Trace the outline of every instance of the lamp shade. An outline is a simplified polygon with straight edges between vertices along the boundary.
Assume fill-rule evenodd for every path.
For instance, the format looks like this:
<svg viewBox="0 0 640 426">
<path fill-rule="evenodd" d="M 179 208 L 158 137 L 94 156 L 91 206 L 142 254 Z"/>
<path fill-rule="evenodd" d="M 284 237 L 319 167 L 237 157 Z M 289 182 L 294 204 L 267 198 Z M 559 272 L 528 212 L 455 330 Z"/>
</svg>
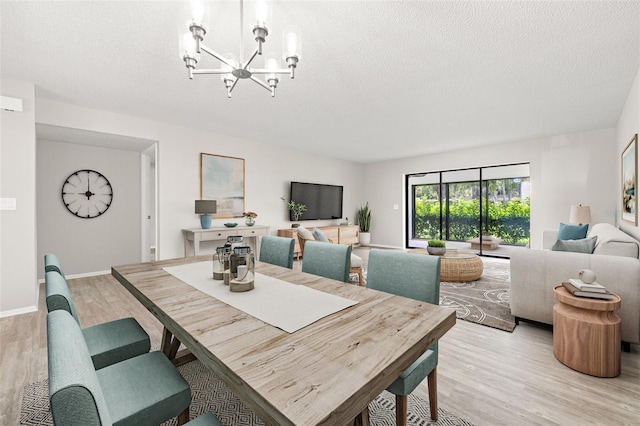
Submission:
<svg viewBox="0 0 640 426">
<path fill-rule="evenodd" d="M 580 204 L 580 205 L 571 206 L 570 217 L 569 222 L 576 224 L 589 224 L 591 221 L 590 206 L 584 206 Z"/>
<path fill-rule="evenodd" d="M 216 213 L 217 209 L 216 208 L 216 201 L 214 200 L 195 200 L 195 213 L 198 214 L 207 214 Z"/>
</svg>

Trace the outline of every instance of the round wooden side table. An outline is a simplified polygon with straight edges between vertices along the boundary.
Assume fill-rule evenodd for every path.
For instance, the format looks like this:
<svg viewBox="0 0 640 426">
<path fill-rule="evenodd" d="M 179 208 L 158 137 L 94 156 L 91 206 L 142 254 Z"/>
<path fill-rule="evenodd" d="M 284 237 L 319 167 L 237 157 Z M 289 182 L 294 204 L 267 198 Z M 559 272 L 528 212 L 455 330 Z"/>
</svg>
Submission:
<svg viewBox="0 0 640 426">
<path fill-rule="evenodd" d="M 615 377 L 619 375 L 621 366 L 620 357 L 621 347 L 620 318 L 613 312 L 621 307 L 621 298 L 614 294 L 614 300 L 605 300 L 574 296 L 562 286 L 556 286 L 554 290 L 554 297 L 560 302 L 554 305 L 553 314 L 553 342 L 554 356 L 565 365 L 577 371 L 597 377 Z"/>
</svg>

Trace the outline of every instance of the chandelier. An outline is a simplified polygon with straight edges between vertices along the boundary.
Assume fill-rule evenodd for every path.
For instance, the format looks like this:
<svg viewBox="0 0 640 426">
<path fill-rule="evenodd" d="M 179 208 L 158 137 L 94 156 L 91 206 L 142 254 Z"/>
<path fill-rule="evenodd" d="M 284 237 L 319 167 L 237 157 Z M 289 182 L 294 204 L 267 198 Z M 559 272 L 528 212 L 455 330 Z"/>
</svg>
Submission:
<svg viewBox="0 0 640 426">
<path fill-rule="evenodd" d="M 206 5 L 204 0 L 192 0 L 190 4 L 191 18 L 187 22 L 188 31 L 180 40 L 180 57 L 184 60 L 190 80 L 196 74 L 210 74 L 219 75 L 227 90 L 227 94 L 229 98 L 238 81 L 248 79 L 253 81 L 270 92 L 273 98 L 275 94 L 275 90 L 280 80 L 278 74 L 289 74 L 292 80 L 295 75 L 295 69 L 300 58 L 301 39 L 296 27 L 288 26 L 283 33 L 283 52 L 282 56 L 288 68 L 282 68 L 278 56 L 271 53 L 265 55 L 265 68 L 251 68 L 251 64 L 258 55 L 263 56 L 263 46 L 269 33 L 267 25 L 270 21 L 271 11 L 270 0 L 256 0 L 255 5 L 255 21 L 252 32 L 257 45 L 255 49 L 245 62 L 238 62 L 230 53 L 226 57 L 209 48 L 203 42 L 208 29 L 204 23 L 206 12 Z M 214 69 L 195 69 L 200 59 L 201 51 L 220 61 L 220 68 Z M 244 1 L 240 0 L 240 57 L 243 58 L 243 17 Z M 264 75 L 264 81 L 256 76 Z"/>
</svg>

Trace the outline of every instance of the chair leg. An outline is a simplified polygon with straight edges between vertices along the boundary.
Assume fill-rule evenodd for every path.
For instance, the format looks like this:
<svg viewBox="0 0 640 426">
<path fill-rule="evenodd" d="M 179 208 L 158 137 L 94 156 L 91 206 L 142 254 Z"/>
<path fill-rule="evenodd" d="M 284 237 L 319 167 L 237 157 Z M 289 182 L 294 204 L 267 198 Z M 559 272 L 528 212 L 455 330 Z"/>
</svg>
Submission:
<svg viewBox="0 0 640 426">
<path fill-rule="evenodd" d="M 178 426 L 181 426 L 189 422 L 190 418 L 189 411 L 189 407 L 188 407 L 181 413 L 180 413 L 177 419 Z"/>
<path fill-rule="evenodd" d="M 435 367 L 428 376 L 428 392 L 430 408 L 431 418 L 432 420 L 436 421 L 438 420 L 437 389 L 437 367 Z"/>
<path fill-rule="evenodd" d="M 396 395 L 396 426 L 406 426 L 407 422 L 407 411 L 408 399 L 407 395 Z"/>
<path fill-rule="evenodd" d="M 360 286 L 364 286 L 363 275 L 363 270 L 364 269 L 360 268 L 358 269 L 359 285 Z"/>
</svg>

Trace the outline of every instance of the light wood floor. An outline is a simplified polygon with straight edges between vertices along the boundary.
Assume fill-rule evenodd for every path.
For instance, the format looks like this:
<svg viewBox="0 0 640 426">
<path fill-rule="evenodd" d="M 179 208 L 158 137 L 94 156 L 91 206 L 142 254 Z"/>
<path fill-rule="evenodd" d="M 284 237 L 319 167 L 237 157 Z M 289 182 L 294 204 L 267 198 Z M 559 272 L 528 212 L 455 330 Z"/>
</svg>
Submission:
<svg viewBox="0 0 640 426">
<path fill-rule="evenodd" d="M 631 353 L 622 353 L 622 375 L 613 379 L 594 378 L 574 371 L 559 363 L 553 356 L 551 331 L 521 323 L 512 334 L 463 321 L 459 321 L 441 340 L 438 373 L 438 388 L 439 406 L 478 425 L 640 425 L 640 345 L 632 345 Z M 44 293 L 41 288 L 39 312 L 0 319 L 0 425 L 18 425 L 23 386 L 47 378 L 46 335 Z M 150 334 L 153 343 L 159 344 L 162 328 L 153 316 L 147 311 L 110 275 L 68 280 L 83 327 L 128 316 L 134 316 Z M 416 391 L 427 400 L 426 380 Z"/>
</svg>

